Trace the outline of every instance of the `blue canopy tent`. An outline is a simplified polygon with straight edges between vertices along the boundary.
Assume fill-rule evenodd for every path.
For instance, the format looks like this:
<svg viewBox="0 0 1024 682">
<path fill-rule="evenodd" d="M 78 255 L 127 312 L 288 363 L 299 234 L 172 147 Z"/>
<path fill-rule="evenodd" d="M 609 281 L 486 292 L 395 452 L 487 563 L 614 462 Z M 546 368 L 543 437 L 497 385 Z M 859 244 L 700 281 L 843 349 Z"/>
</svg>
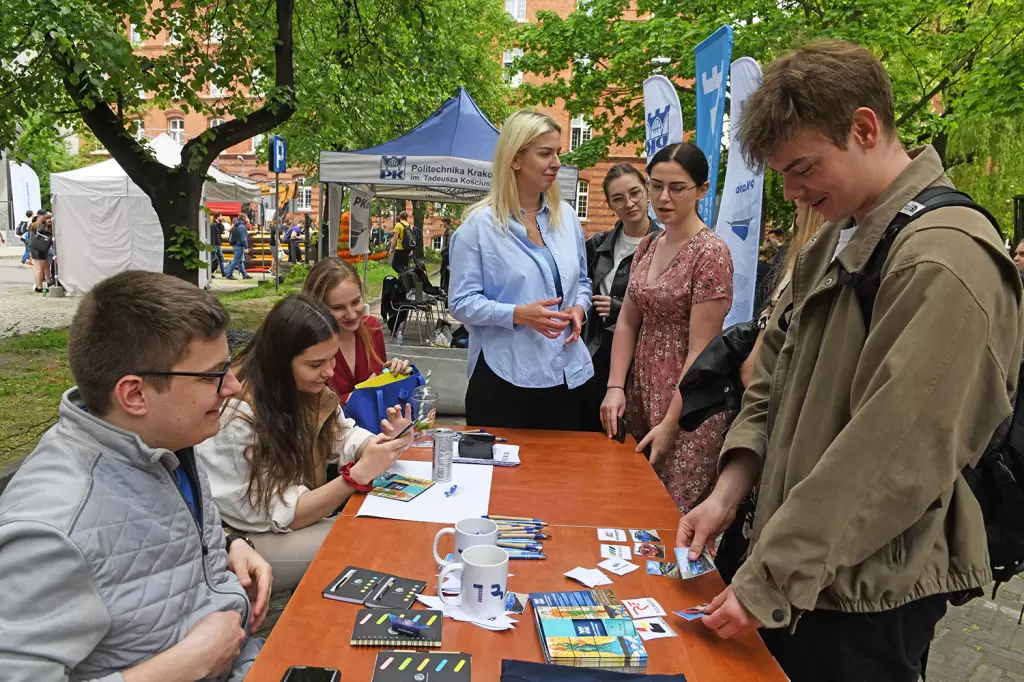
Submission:
<svg viewBox="0 0 1024 682">
<path fill-rule="evenodd" d="M 328 219 L 331 226 L 330 243 L 337 244 L 337 227 L 340 216 L 341 185 L 372 193 L 377 198 L 420 200 L 453 203 L 473 203 L 485 195 L 491 185 L 491 160 L 500 132 L 485 116 L 465 89 L 461 87 L 457 93 L 420 124 L 402 136 L 377 146 L 348 152 L 321 151 L 320 156 L 320 180 L 328 185 Z M 571 204 L 575 201 L 578 169 L 564 165 L 557 176 L 563 198 Z"/>
</svg>

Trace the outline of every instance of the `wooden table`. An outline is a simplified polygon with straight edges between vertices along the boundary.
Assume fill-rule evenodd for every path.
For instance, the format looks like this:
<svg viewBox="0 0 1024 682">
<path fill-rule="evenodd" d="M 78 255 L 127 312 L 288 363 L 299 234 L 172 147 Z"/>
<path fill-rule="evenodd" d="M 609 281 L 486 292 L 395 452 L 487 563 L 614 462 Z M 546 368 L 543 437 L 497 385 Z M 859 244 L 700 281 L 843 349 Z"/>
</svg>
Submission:
<svg viewBox="0 0 1024 682">
<path fill-rule="evenodd" d="M 679 513 L 644 458 L 628 448 L 597 434 L 497 430 L 521 447 L 522 467 L 494 470 L 490 511 L 499 514 L 541 517 L 550 523 L 551 539 L 545 541 L 546 561 L 512 561 L 508 590 L 519 592 L 586 590 L 562 574 L 577 566 L 592 567 L 601 561 L 596 527 L 657 529 L 668 547 L 672 547 Z M 348 643 L 359 606 L 323 599 L 321 592 L 348 564 L 428 580 L 427 594 L 435 594 L 437 567 L 430 553 L 434 534 L 445 525 L 353 517 L 363 499 L 352 499 L 326 539 L 246 679 L 250 682 L 278 682 L 290 665 L 334 667 L 342 671 L 343 680 L 370 681 L 378 647 L 351 647 Z M 735 640 L 721 640 L 698 622 L 688 623 L 671 614 L 666 619 L 680 637 L 647 641 L 648 673 L 683 672 L 689 682 L 750 681 L 782 681 L 786 678 L 755 633 Z M 514 631 L 490 632 L 467 623 L 445 620 L 442 650 L 471 653 L 475 681 L 498 682 L 502 659 L 543 660 L 531 606 L 527 608 Z M 717 573 L 686 581 L 646 574 L 643 568 L 622 577 L 611 575 L 614 584 L 601 589 L 612 589 L 619 599 L 654 597 L 668 612 L 712 600 L 724 587 Z M 428 459 L 430 450 L 411 450 L 408 459 Z"/>
</svg>

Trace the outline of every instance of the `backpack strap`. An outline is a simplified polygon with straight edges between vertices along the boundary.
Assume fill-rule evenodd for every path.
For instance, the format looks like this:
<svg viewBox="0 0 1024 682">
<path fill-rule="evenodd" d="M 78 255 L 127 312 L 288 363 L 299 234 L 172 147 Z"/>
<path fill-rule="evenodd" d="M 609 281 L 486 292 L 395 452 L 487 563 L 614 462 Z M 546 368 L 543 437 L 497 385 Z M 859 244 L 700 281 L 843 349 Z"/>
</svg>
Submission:
<svg viewBox="0 0 1024 682">
<path fill-rule="evenodd" d="M 901 230 L 912 221 L 936 209 L 956 206 L 969 208 L 981 213 L 1001 237 L 998 221 L 983 207 L 975 203 L 969 195 L 953 188 L 941 186 L 932 186 L 924 189 L 901 209 L 887 227 L 882 237 L 862 270 L 857 272 L 847 272 L 840 261 L 839 284 L 853 289 L 858 299 L 866 330 L 870 329 L 874 304 L 880 285 L 883 268 L 893 245 Z"/>
</svg>

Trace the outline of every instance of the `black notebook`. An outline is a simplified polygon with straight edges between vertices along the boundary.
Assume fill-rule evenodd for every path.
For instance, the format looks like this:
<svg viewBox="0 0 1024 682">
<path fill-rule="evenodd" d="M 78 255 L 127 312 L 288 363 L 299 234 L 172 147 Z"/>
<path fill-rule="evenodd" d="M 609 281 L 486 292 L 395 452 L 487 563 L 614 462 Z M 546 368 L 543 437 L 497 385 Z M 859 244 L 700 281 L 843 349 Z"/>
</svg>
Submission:
<svg viewBox="0 0 1024 682">
<path fill-rule="evenodd" d="M 471 682 L 471 655 L 454 652 L 424 652 L 395 650 L 380 652 L 377 657 L 371 682 L 417 682 L 422 679 L 431 682 Z"/>
<path fill-rule="evenodd" d="M 443 613 L 438 610 L 399 610 L 361 609 L 357 615 L 350 643 L 354 646 L 408 646 L 420 648 L 440 647 L 442 643 L 442 633 Z M 392 614 L 426 626 L 417 637 L 406 635 L 395 631 L 392 627 L 390 618 Z"/>
<path fill-rule="evenodd" d="M 327 598 L 345 602 L 361 604 L 373 594 L 373 590 L 387 575 L 380 572 L 349 566 L 323 590 L 322 595 Z"/>
<path fill-rule="evenodd" d="M 363 605 L 374 608 L 411 609 L 414 603 L 415 596 L 423 592 L 426 586 L 424 581 L 413 580 L 390 575 L 385 575 L 376 585 L 369 596 L 365 601 Z"/>
</svg>

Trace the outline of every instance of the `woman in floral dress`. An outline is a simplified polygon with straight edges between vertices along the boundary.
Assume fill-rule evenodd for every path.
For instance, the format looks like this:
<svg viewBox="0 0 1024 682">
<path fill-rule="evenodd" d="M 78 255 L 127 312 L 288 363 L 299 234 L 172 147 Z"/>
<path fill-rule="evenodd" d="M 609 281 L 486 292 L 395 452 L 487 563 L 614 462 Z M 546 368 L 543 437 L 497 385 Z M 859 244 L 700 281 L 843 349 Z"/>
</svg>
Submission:
<svg viewBox="0 0 1024 682">
<path fill-rule="evenodd" d="M 636 250 L 627 293 L 614 336 L 608 389 L 601 410 L 602 423 L 610 437 L 616 432 L 619 418 L 625 413 L 627 428 L 639 442 L 637 452 L 649 449 L 651 463 L 680 510 L 685 513 L 703 499 L 714 483 L 718 456 L 725 429 L 724 414 L 708 420 L 694 433 L 681 432 L 677 422 L 681 406 L 678 382 L 697 356 L 720 331 L 732 300 L 733 264 L 727 245 L 701 222 L 696 206 L 708 191 L 708 164 L 705 156 L 694 144 L 682 143 L 661 149 L 648 166 L 650 199 L 665 232 L 647 237 Z"/>
</svg>

